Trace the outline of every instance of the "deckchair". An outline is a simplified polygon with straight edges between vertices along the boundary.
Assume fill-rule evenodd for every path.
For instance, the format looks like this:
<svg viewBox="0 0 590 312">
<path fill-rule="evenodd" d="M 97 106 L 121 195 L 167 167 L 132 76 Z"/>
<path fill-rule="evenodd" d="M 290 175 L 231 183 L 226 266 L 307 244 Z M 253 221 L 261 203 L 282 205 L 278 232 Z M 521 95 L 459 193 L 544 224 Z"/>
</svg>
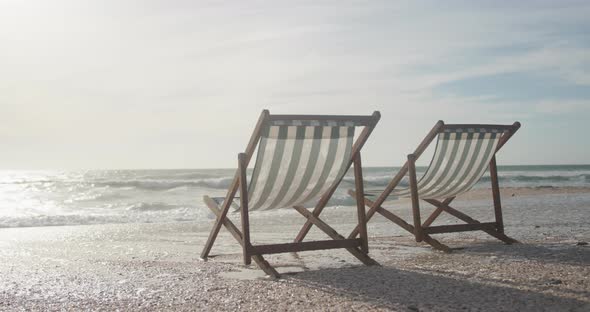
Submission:
<svg viewBox="0 0 590 312">
<path fill-rule="evenodd" d="M 439 121 L 412 154 L 407 155 L 407 161 L 382 192 L 372 193 L 368 190 L 364 195 L 364 204 L 370 208 L 365 215 L 368 221 L 376 212 L 414 235 L 417 242 L 424 241 L 436 249 L 450 253 L 450 248 L 430 236 L 434 234 L 480 230 L 508 244 L 517 242 L 504 234 L 504 229 L 496 160 L 496 154 L 521 126 L 519 122 L 509 125 L 455 124 L 445 124 Z M 451 202 L 457 197 L 471 189 L 481 178 L 489 167 L 495 222 L 481 222 L 450 206 Z M 383 208 L 382 204 L 390 197 L 401 198 L 411 198 L 413 221 L 413 226 L 393 213 Z M 437 136 L 438 138 L 434 154 L 430 164 L 421 179 L 417 181 L 415 162 Z M 465 222 L 465 224 L 458 224 L 431 226 L 443 211 Z M 420 199 L 436 207 L 423 223 L 420 211 Z M 408 174 L 409 187 L 399 187 L 400 182 Z M 359 232 L 359 226 L 350 233 L 349 238 L 355 238 Z M 358 199 L 358 190 L 349 190 L 350 195 Z"/>
<path fill-rule="evenodd" d="M 366 265 L 378 264 L 368 256 L 368 247 L 364 204 L 361 196 L 357 202 L 359 238 L 346 238 L 339 234 L 329 225 L 319 218 L 319 212 L 326 206 L 348 169 L 354 164 L 355 179 L 358 191 L 363 195 L 362 170 L 360 151 L 380 118 L 379 111 L 368 116 L 310 115 L 271 115 L 268 110 L 263 110 L 245 152 L 238 155 L 238 169 L 225 197 L 219 198 L 204 196 L 205 203 L 213 212 L 217 218 L 201 255 L 201 259 L 207 259 L 222 224 L 241 245 L 244 264 L 249 265 L 252 259 L 267 275 L 278 278 L 279 274 L 263 257 L 262 255 L 313 250 L 344 248 Z M 293 208 L 329 236 L 331 240 L 258 245 L 253 244 L 250 239 L 249 211 L 289 208 Z M 239 208 L 241 215 L 241 231 L 228 217 L 228 211 L 235 201 L 238 189 L 240 193 Z M 249 181 L 246 169 L 258 145 L 257 158 Z M 303 205 L 319 197 L 313 212 L 308 211 Z M 364 127 L 355 142 L 354 133 L 356 127 Z"/>
</svg>

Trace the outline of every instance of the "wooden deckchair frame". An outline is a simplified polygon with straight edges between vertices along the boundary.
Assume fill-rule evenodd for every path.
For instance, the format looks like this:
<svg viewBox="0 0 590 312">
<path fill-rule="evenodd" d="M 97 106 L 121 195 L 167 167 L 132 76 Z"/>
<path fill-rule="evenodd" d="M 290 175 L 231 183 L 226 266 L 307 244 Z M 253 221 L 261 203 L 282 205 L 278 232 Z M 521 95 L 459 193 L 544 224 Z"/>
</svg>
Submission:
<svg viewBox="0 0 590 312">
<path fill-rule="evenodd" d="M 500 192 L 495 154 L 499 151 L 504 144 L 511 138 L 520 127 L 520 123 L 516 122 L 511 125 L 456 124 L 449 124 L 445 125 L 443 121 L 438 121 L 412 154 L 407 155 L 407 161 L 390 182 L 382 193 L 374 201 L 364 198 L 364 204 L 370 208 L 366 214 L 366 221 L 370 220 L 376 212 L 380 214 L 407 231 L 414 234 L 417 242 L 426 242 L 434 248 L 446 252 L 451 252 L 450 248 L 430 236 L 434 234 L 480 230 L 508 244 L 518 242 L 504 234 L 504 230 Z M 446 198 L 442 201 L 431 199 L 422 199 L 436 208 L 429 217 L 421 224 L 421 218 L 415 165 L 416 161 L 436 137 L 446 129 L 473 128 L 496 129 L 505 131 L 500 139 L 489 164 L 495 218 L 495 222 L 482 223 L 455 209 L 449 205 L 456 197 Z M 409 176 L 409 183 L 412 207 L 413 226 L 398 216 L 383 208 L 382 205 L 398 185 L 406 174 Z M 443 211 L 465 222 L 467 224 L 432 226 L 432 224 Z M 349 194 L 355 198 L 359 197 L 358 190 L 349 190 Z M 355 228 L 348 237 L 353 238 L 358 235 L 359 229 Z"/>
<path fill-rule="evenodd" d="M 306 223 L 315 225 L 329 236 L 331 240 L 305 242 L 297 241 L 290 243 L 258 245 L 252 245 L 250 238 L 248 200 L 248 190 L 246 170 L 260 140 L 264 128 L 272 121 L 314 120 L 321 121 L 350 121 L 364 127 L 362 131 L 352 146 L 352 158 L 348 166 L 354 165 L 355 181 L 358 192 L 363 195 L 362 166 L 360 152 L 380 118 L 380 113 L 376 111 L 370 116 L 313 115 L 271 115 L 268 110 L 263 110 L 244 153 L 238 154 L 238 169 L 221 206 L 209 196 L 204 196 L 205 205 L 216 215 L 216 220 L 201 254 L 201 259 L 207 259 L 222 225 L 229 231 L 242 247 L 243 258 L 244 264 L 249 265 L 252 259 L 268 275 L 275 278 L 280 277 L 279 273 L 262 257 L 266 254 L 270 254 L 316 250 L 344 248 L 366 265 L 372 265 L 379 264 L 368 256 L 368 242 L 366 226 L 365 208 L 362 197 L 358 197 L 357 207 L 358 223 L 356 229 L 360 237 L 346 238 L 339 234 L 331 227 L 319 218 L 319 214 L 329 201 L 342 179 L 338 181 L 325 193 L 321 196 L 313 212 L 309 212 L 306 208 L 299 206 L 292 207 L 307 219 Z M 229 209 L 239 189 L 240 193 L 241 231 L 227 216 Z"/>
</svg>

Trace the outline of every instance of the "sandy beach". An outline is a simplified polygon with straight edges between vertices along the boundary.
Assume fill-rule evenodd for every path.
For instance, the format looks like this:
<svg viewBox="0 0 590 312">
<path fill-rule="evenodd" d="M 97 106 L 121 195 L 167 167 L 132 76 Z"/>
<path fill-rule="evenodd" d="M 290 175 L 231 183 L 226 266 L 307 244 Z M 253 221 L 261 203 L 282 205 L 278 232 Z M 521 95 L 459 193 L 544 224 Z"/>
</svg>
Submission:
<svg viewBox="0 0 590 312">
<path fill-rule="evenodd" d="M 415 243 L 410 235 L 377 215 L 369 224 L 370 254 L 381 266 L 365 267 L 345 251 L 324 251 L 268 256 L 267 260 L 283 273 L 283 279 L 270 280 L 254 265 L 247 267 L 241 264 L 241 249 L 228 232 L 222 229 L 209 261 L 199 261 L 199 255 L 213 221 L 12 228 L 0 229 L 0 311 L 82 310 L 243 310 L 247 311 L 284 310 L 298 311 L 307 310 L 353 311 L 376 310 L 412 311 L 590 311 L 590 235 L 590 188 L 508 188 L 502 190 L 506 233 L 522 243 L 514 245 L 506 245 L 480 232 L 439 235 L 440 240 L 455 249 L 450 255 L 435 251 L 427 245 Z M 254 213 L 251 217 L 252 239 L 254 243 L 291 241 L 304 220 L 296 211 Z M 455 207 L 483 221 L 492 219 L 488 190 L 476 190 L 456 202 Z M 353 228 L 356 211 L 350 207 L 327 208 L 321 216 L 345 236 Z M 407 201 L 390 202 L 393 210 L 408 218 L 410 210 Z M 312 229 L 308 239 L 325 239 L 321 232 Z M 440 223 L 454 222 L 452 218 L 442 217 Z M 231 214 L 232 220 L 239 220 L 239 215 Z"/>
<path fill-rule="evenodd" d="M 0 312 L 91 311 L 441 311 L 590 312 L 590 39 L 590 1 L 226 1 L 106 0 L 0 1 Z"/>
</svg>

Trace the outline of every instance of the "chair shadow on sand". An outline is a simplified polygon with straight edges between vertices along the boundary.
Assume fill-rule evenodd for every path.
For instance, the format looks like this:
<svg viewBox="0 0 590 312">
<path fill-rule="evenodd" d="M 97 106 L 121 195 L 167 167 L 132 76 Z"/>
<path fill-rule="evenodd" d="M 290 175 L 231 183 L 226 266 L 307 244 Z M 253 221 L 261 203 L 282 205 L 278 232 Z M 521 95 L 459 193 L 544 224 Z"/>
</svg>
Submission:
<svg viewBox="0 0 590 312">
<path fill-rule="evenodd" d="M 292 275 L 290 279 L 299 284 L 339 296 L 347 297 L 355 301 L 365 302 L 382 308 L 405 311 L 429 311 L 433 310 L 453 311 L 460 310 L 471 311 L 475 310 L 488 311 L 588 311 L 590 304 L 583 301 L 527 290 L 513 288 L 508 286 L 483 284 L 477 281 L 462 280 L 443 276 L 417 272 L 400 270 L 389 267 L 358 267 L 347 269 L 327 269 L 303 272 Z"/>
<path fill-rule="evenodd" d="M 473 255 L 492 256 L 496 256 L 506 258 L 510 258 L 514 261 L 523 260 L 531 260 L 546 263 L 562 264 L 576 266 L 586 266 L 590 265 L 590 246 L 577 246 L 573 244 L 555 243 L 536 244 L 522 243 L 510 245 L 506 245 L 499 243 L 480 242 L 478 243 L 470 244 L 467 248 L 457 251 L 457 253 L 465 253 Z"/>
</svg>

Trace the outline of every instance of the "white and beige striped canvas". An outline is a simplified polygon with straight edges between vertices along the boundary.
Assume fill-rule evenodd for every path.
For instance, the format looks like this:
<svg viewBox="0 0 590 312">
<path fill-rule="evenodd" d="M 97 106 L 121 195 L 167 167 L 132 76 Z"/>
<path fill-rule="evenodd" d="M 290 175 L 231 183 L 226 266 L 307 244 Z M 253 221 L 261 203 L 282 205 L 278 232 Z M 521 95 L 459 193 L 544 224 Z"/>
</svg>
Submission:
<svg viewBox="0 0 590 312">
<path fill-rule="evenodd" d="M 494 129 L 485 129 L 469 128 L 467 129 L 448 129 L 438 135 L 437 146 L 432 160 L 426 172 L 417 183 L 419 197 L 425 199 L 439 199 L 457 196 L 469 190 L 479 181 L 486 171 L 491 160 L 494 155 L 503 131 Z M 395 189 L 389 196 L 410 197 L 410 188 Z"/>
<path fill-rule="evenodd" d="M 324 194 L 332 186 L 340 181 L 350 166 L 353 141 L 354 137 L 355 124 L 350 122 L 308 121 L 291 121 L 287 122 L 275 121 L 265 128 L 259 144 L 257 157 L 248 191 L 249 201 L 249 210 L 264 210 L 289 207 L 300 205 L 317 198 Z"/>
</svg>

